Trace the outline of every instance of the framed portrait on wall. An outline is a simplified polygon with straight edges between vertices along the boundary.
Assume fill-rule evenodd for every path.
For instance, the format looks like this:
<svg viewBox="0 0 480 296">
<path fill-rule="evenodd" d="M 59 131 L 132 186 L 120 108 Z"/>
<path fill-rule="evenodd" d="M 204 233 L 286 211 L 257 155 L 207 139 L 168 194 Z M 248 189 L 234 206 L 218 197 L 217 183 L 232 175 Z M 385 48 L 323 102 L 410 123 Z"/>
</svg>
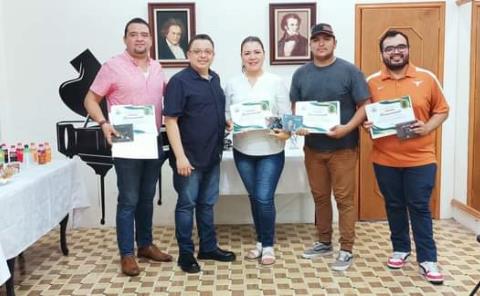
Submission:
<svg viewBox="0 0 480 296">
<path fill-rule="evenodd" d="M 151 57 L 161 63 L 165 67 L 184 67 L 188 65 L 188 61 L 186 55 L 187 45 L 191 37 L 195 35 L 195 3 L 148 3 L 149 21 L 151 28 L 153 45 L 151 49 Z"/>
<path fill-rule="evenodd" d="M 274 65 L 289 64 L 302 64 L 311 60 L 311 54 L 309 46 L 310 29 L 316 22 L 316 3 L 284 3 L 280 4 L 270 4 L 269 8 L 270 38 L 270 64 Z"/>
</svg>

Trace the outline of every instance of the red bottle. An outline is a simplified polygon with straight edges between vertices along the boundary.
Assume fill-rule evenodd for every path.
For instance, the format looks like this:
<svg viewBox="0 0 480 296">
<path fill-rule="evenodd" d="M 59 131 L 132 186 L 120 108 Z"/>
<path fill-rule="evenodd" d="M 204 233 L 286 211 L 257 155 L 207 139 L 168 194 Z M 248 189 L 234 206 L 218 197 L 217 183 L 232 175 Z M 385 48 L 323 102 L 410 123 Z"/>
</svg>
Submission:
<svg viewBox="0 0 480 296">
<path fill-rule="evenodd" d="M 23 154 L 24 149 L 22 143 L 17 143 L 16 153 L 17 161 L 22 162 L 23 162 L 23 156 L 24 152 Z"/>
</svg>

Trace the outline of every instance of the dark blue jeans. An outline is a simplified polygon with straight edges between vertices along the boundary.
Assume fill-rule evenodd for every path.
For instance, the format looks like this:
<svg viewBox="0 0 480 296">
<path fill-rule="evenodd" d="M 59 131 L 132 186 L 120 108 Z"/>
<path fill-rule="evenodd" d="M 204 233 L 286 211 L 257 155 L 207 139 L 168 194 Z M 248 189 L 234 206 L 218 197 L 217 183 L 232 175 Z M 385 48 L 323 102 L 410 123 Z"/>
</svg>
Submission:
<svg viewBox="0 0 480 296">
<path fill-rule="evenodd" d="M 270 247 L 274 245 L 276 211 L 274 201 L 275 192 L 282 171 L 284 166 L 285 158 L 284 151 L 273 155 L 255 156 L 247 155 L 235 150 L 233 152 L 235 163 L 249 196 L 254 223 L 257 236 L 257 241 L 262 243 L 262 247 Z"/>
<path fill-rule="evenodd" d="M 411 252 L 411 245 L 409 231 L 409 217 L 411 225 L 417 253 L 417 261 L 420 262 L 428 261 L 437 262 L 437 252 L 435 242 L 433 238 L 432 221 L 430 206 L 430 200 L 435 181 L 436 168 L 436 164 L 431 164 L 415 167 L 397 168 L 374 164 L 374 168 L 377 181 L 382 194 L 384 196 L 386 209 L 391 235 L 391 239 L 394 251 L 403 252 Z"/>
<path fill-rule="evenodd" d="M 118 198 L 116 218 L 117 234 L 117 239 L 120 255 L 125 256 L 134 254 L 134 237 L 138 247 L 147 246 L 152 244 L 152 227 L 153 201 L 156 191 L 156 185 L 159 177 L 161 166 L 161 159 L 131 159 L 115 158 L 113 161 L 117 176 Z"/>
<path fill-rule="evenodd" d="M 192 237 L 194 210 L 200 243 L 200 252 L 209 252 L 214 251 L 217 247 L 217 241 L 214 222 L 214 207 L 219 195 L 219 189 L 220 165 L 218 164 L 210 169 L 206 170 L 195 169 L 189 177 L 180 176 L 174 167 L 173 172 L 173 176 L 174 188 L 178 194 L 178 198 L 175 211 L 176 236 L 179 247 L 179 254 L 194 253 L 195 249 Z"/>
</svg>

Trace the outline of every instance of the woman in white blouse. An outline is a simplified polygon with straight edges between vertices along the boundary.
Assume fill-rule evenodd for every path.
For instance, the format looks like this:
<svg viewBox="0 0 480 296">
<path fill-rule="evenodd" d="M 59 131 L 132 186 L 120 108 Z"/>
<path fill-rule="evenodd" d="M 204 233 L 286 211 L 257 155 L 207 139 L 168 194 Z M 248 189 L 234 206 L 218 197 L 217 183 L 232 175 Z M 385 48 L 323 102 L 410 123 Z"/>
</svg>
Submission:
<svg viewBox="0 0 480 296">
<path fill-rule="evenodd" d="M 275 218 L 276 214 L 274 200 L 277 184 L 284 166 L 285 158 L 284 152 L 285 142 L 289 137 L 288 133 L 277 129 L 270 131 L 263 130 L 246 132 L 233 135 L 233 153 L 236 166 L 250 198 L 251 207 L 257 238 L 256 246 L 244 256 L 248 259 L 259 260 L 262 265 L 269 265 L 275 262 L 274 246 L 275 228 Z M 287 89 L 279 76 L 263 71 L 262 67 L 265 57 L 264 46 L 259 38 L 250 36 L 244 39 L 241 44 L 242 74 L 228 81 L 225 91 L 226 97 L 226 115 L 230 125 L 230 105 L 246 101 L 269 100 L 273 115 L 281 117 L 283 114 L 290 113 L 290 103 Z"/>
</svg>

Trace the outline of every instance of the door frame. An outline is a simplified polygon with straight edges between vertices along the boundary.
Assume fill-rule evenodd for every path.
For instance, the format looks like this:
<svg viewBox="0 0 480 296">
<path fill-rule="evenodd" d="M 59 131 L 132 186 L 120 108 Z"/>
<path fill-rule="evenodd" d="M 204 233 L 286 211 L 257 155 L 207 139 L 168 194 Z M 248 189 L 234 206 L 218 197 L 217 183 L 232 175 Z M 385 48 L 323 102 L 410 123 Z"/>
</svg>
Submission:
<svg viewBox="0 0 480 296">
<path fill-rule="evenodd" d="M 395 9 L 396 8 L 439 8 L 440 14 L 439 50 L 439 65 L 437 78 L 443 86 L 444 67 L 445 55 L 444 57 L 445 41 L 445 2 L 417 2 L 413 3 L 386 3 L 364 4 L 356 4 L 355 9 L 355 65 L 361 70 L 361 50 L 362 46 L 361 42 L 362 38 L 362 31 L 361 27 L 362 21 L 362 12 L 364 9 L 387 8 Z M 437 163 L 436 186 L 439 190 L 438 197 L 432 198 L 431 205 L 433 219 L 440 219 L 441 182 L 441 178 L 442 164 L 441 160 L 442 156 L 442 132 L 441 127 L 437 129 L 436 139 Z M 360 209 L 359 205 L 360 201 L 360 157 L 357 167 L 357 194 L 355 198 L 355 203 L 357 219 L 360 217 Z M 360 152 L 361 147 L 359 147 Z"/>
<path fill-rule="evenodd" d="M 472 188 L 473 180 L 473 159 L 474 155 L 473 151 L 474 143 L 474 132 L 475 112 L 476 103 L 474 97 L 476 88 L 480 87 L 480 83 L 477 83 L 477 78 L 480 79 L 480 77 L 476 77 L 476 69 L 480 61 L 477 60 L 477 50 L 479 50 L 478 42 L 480 41 L 480 29 L 478 24 L 480 16 L 480 1 L 472 1 L 471 32 L 471 42 L 470 71 L 470 85 L 469 108 L 469 117 L 468 160 L 467 194 L 467 205 L 470 206 L 474 197 L 473 196 Z"/>
</svg>

